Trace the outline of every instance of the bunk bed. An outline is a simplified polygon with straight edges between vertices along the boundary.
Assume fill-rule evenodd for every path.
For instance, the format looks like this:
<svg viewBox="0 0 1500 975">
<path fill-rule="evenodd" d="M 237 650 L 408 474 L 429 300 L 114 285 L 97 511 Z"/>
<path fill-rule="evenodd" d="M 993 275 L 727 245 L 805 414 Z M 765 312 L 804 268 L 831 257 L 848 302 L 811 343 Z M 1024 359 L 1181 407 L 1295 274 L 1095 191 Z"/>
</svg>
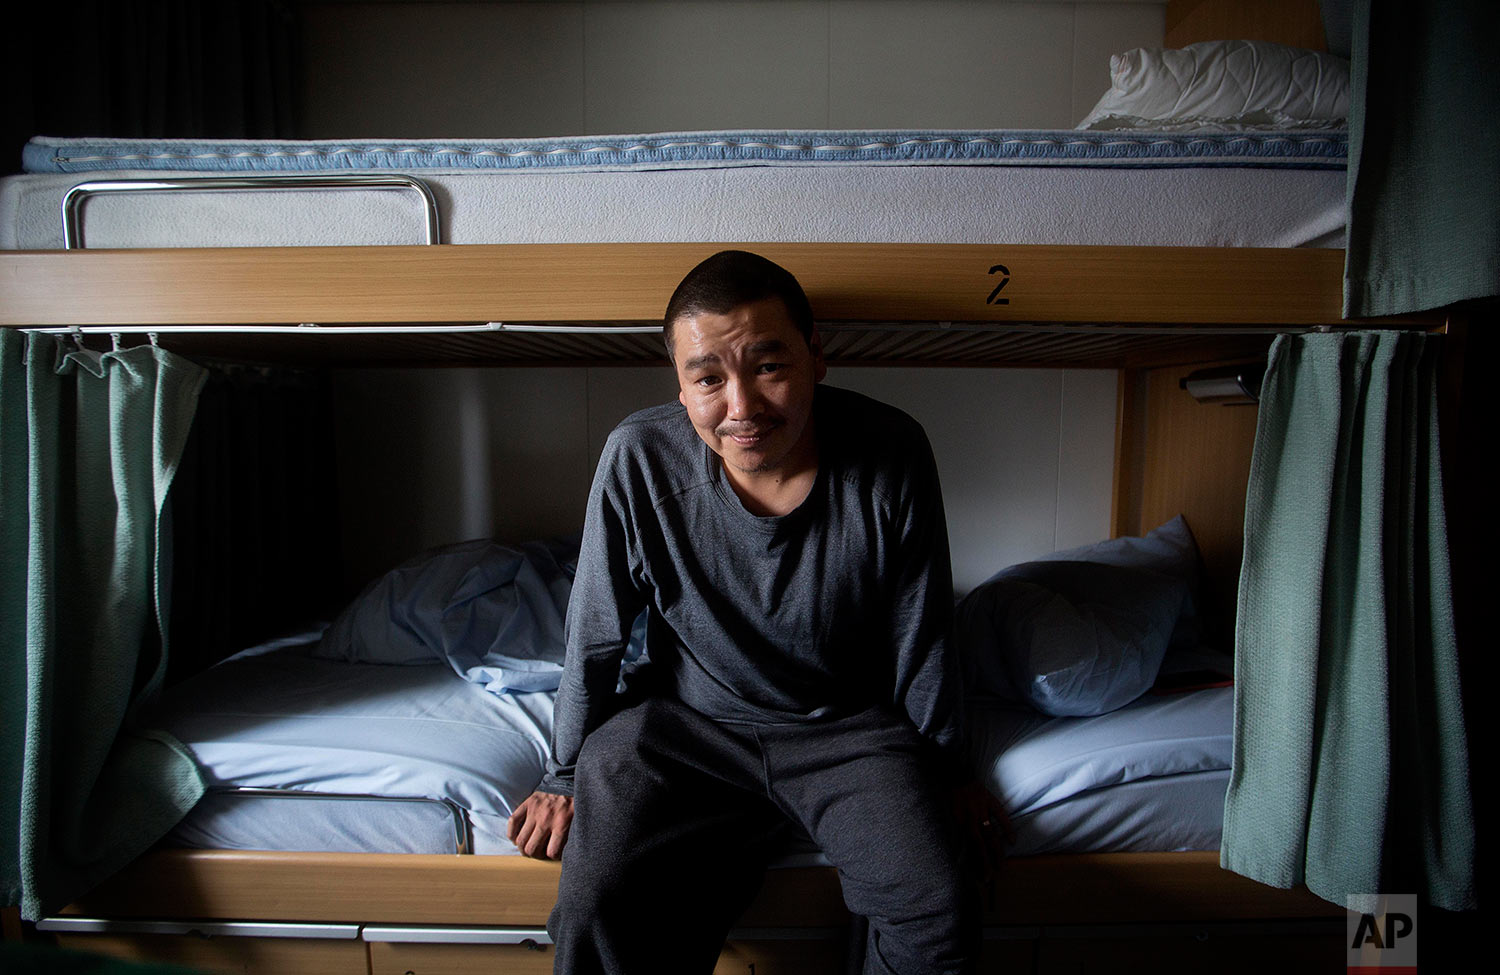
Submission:
<svg viewBox="0 0 1500 975">
<path fill-rule="evenodd" d="M 829 341 L 835 362 L 842 337 L 892 337 L 901 362 L 1019 361 L 1122 369 L 1114 515 L 1117 533 L 1137 535 L 1180 510 L 1192 523 L 1215 586 L 1231 589 L 1238 545 L 1238 498 L 1224 484 L 1242 484 L 1254 419 L 1245 412 L 1199 407 L 1175 387 L 1195 367 L 1262 354 L 1274 329 L 1339 327 L 1339 251 L 1046 246 L 757 244 L 756 249 L 796 270 L 827 323 L 861 323 Z M 387 357 L 455 361 L 605 361 L 588 340 L 603 337 L 622 361 L 655 361 L 654 338 L 623 330 L 651 320 L 680 273 L 718 245 L 499 245 L 447 247 L 205 249 L 6 254 L 6 324 L 160 328 L 154 340 L 192 354 L 365 361 Z M 512 857 L 179 850 L 158 850 L 68 909 L 70 935 L 96 947 L 205 964 L 365 971 L 418 971 L 423 965 L 549 967 L 542 927 L 556 884 L 556 866 Z M 1314 951 L 1318 941 L 1298 920 L 1339 918 L 1337 910 L 1303 892 L 1275 891 L 1222 870 L 1211 852 L 1053 855 L 1011 860 L 988 893 L 989 956 L 996 964 L 1120 952 L 1145 942 L 1100 937 L 1125 927 L 1169 931 L 1186 965 L 1256 921 L 1272 924 L 1278 951 Z M 825 867 L 774 870 L 722 964 L 818 970 L 839 954 L 844 917 L 835 879 Z M 291 323 L 314 318 L 321 332 L 376 323 L 507 322 L 577 324 L 610 330 L 599 336 L 494 329 L 441 336 L 171 333 L 171 323 Z M 97 917 L 132 920 L 121 933 L 75 934 Z M 996 264 L 1009 269 L 1008 305 L 990 304 Z M 165 932 L 249 935 L 200 940 Z"/>
<path fill-rule="evenodd" d="M 895 230 L 888 242 L 857 241 L 857 230 L 807 241 L 760 234 L 744 244 L 795 271 L 814 303 L 830 362 L 944 366 L 962 364 L 1073 366 L 1119 370 L 1112 533 L 1136 536 L 1180 513 L 1193 525 L 1211 588 L 1233 603 L 1254 412 L 1201 408 L 1179 390 L 1189 372 L 1263 356 L 1275 332 L 1350 326 L 1446 329 L 1445 315 L 1351 324 L 1340 315 L 1342 253 L 1326 229 L 1294 241 L 1313 247 L 1087 243 L 1007 243 L 1009 231 L 979 227 L 972 238 L 928 243 L 921 229 Z M 684 269 L 733 241 L 699 231 L 691 240 L 524 242 L 381 246 L 218 246 L 0 251 L 0 326 L 70 330 L 83 342 L 111 332 L 124 344 L 150 341 L 189 356 L 318 365 L 507 365 L 660 363 L 653 323 Z M 557 865 L 504 856 L 157 849 L 59 914 L 62 938 L 113 953 L 256 971 L 551 971 L 543 926 L 556 889 Z M 1344 912 L 1302 891 L 1274 890 L 1220 869 L 1215 851 L 1053 854 L 1011 859 L 985 890 L 986 966 L 1057 972 L 1147 958 L 1169 970 L 1223 963 L 1227 945 L 1245 968 L 1325 957 Z M 775 869 L 722 955 L 719 971 L 829 971 L 839 964 L 848 921 L 833 872 L 816 864 Z M 952 137 L 925 133 L 881 140 L 939 157 L 909 160 L 926 180 L 942 169 L 1023 179 L 1048 165 L 951 165 Z M 732 135 L 758 152 L 804 152 L 818 145 L 857 149 L 871 140 Z M 680 135 L 602 143 L 609 152 L 638 145 L 675 153 Z M 1118 169 L 1148 178 L 1172 165 L 1158 155 Z M 1097 148 L 1105 142 L 1052 134 L 1042 141 Z M 128 177 L 160 177 L 158 171 L 125 166 Z M 44 185 L 55 198 L 77 175 Z M 1174 143 L 1224 147 L 1228 142 L 1185 138 Z M 512 145 L 510 151 L 535 159 L 536 145 Z M 1300 169 L 1339 172 L 1327 159 Z M 1174 142 L 1164 135 L 1135 142 L 1159 147 Z M 655 172 L 659 154 L 629 174 Z M 1327 132 L 1296 142 L 1329 144 Z"/>
</svg>

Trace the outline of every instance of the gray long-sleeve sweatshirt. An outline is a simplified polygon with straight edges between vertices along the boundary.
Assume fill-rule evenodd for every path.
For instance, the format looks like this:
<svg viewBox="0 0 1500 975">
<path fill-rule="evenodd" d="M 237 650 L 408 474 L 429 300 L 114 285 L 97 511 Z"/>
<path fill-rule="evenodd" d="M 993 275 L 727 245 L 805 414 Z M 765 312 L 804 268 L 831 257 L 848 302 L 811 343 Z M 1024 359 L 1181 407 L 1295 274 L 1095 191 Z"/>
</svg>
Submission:
<svg viewBox="0 0 1500 975">
<path fill-rule="evenodd" d="M 905 413 L 855 392 L 819 385 L 812 409 L 820 455 L 816 480 L 806 500 L 788 515 L 767 517 L 750 514 L 731 489 L 718 458 L 696 434 L 682 405 L 672 403 L 638 412 L 619 424 L 606 443 L 591 489 L 578 567 L 567 616 L 566 662 L 556 704 L 552 758 L 540 790 L 571 795 L 573 767 L 585 740 L 618 706 L 619 669 L 634 619 L 648 607 L 647 653 L 654 692 L 670 694 L 709 717 L 733 722 L 786 723 L 826 720 L 885 704 L 904 714 L 936 745 L 956 777 L 962 775 L 959 669 L 947 637 L 952 610 L 951 570 L 940 488 L 930 446 L 919 424 Z"/>
</svg>

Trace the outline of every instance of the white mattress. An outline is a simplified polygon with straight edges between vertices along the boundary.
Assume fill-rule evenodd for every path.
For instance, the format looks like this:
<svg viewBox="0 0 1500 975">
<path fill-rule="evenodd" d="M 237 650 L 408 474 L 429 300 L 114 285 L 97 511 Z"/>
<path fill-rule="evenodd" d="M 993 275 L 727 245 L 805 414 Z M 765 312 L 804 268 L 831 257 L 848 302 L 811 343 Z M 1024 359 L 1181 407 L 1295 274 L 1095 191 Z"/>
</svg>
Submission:
<svg viewBox="0 0 1500 975">
<path fill-rule="evenodd" d="M 505 836 L 506 817 L 541 777 L 551 725 L 551 694 L 496 695 L 463 680 L 442 664 L 410 667 L 346 663 L 304 657 L 293 648 L 232 659 L 171 690 L 160 723 L 188 747 L 215 786 L 282 788 L 372 796 L 449 798 L 464 812 L 475 853 L 516 853 Z M 978 708 L 973 726 L 988 785 L 1011 809 L 1018 836 L 1012 855 L 1065 851 L 1217 849 L 1230 754 L 1232 691 L 1225 688 L 1144 699 L 1114 713 L 1091 719 L 1050 719 L 1018 708 Z M 190 846 L 238 849 L 452 853 L 454 826 L 444 806 L 351 798 L 329 801 L 212 795 L 179 826 L 171 841 Z M 824 862 L 804 851 L 782 858 L 786 864 Z"/>
<path fill-rule="evenodd" d="M 1246 136 L 1112 136 L 1095 133 L 993 133 L 899 138 L 883 134 L 824 134 L 841 145 L 831 147 L 797 133 L 796 145 L 705 135 L 599 139 L 599 151 L 504 141 L 460 153 L 421 147 L 351 147 L 346 144 L 217 144 L 189 149 L 177 144 L 34 145 L 27 154 L 65 172 L 38 172 L 7 178 L 0 186 L 0 249 L 61 248 L 61 199 L 70 186 L 89 179 L 147 178 L 270 169 L 275 172 L 410 173 L 428 182 L 439 202 L 445 243 L 652 242 L 915 242 L 1301 247 L 1344 245 L 1343 137 L 1301 133 L 1285 137 L 1333 150 L 1282 155 L 1269 135 L 1246 151 Z M 337 189 L 326 191 L 131 194 L 93 198 L 84 208 L 85 241 L 89 247 L 142 247 L 422 243 L 425 229 L 420 200 L 413 192 Z M 648 156 L 630 154 L 652 139 Z"/>
</svg>

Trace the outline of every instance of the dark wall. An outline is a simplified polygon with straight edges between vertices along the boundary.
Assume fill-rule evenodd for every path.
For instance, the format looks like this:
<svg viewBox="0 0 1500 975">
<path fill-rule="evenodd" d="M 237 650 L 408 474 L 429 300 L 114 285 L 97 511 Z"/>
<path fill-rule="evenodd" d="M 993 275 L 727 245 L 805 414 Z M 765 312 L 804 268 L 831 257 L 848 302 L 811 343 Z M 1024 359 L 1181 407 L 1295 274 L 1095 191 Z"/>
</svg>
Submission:
<svg viewBox="0 0 1500 975">
<path fill-rule="evenodd" d="M 296 5 L 286 0 L 59 0 L 19 14 L 5 62 L 6 79 L 0 149 L 0 175 L 20 172 L 21 148 L 32 135 L 168 138 L 287 138 L 297 136 L 296 87 L 299 33 Z"/>
</svg>

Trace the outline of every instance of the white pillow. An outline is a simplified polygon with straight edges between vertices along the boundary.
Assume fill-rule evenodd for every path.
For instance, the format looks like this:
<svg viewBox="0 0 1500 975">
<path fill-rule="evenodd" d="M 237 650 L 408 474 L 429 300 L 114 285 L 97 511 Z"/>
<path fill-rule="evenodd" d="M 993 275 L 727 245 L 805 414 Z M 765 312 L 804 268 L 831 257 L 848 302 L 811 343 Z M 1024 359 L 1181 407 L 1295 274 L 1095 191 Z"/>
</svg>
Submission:
<svg viewBox="0 0 1500 975">
<path fill-rule="evenodd" d="M 1332 55 L 1261 41 L 1214 41 L 1197 43 L 1180 49 L 1137 49 L 1111 56 L 1112 87 L 1078 125 L 1079 129 L 1147 128 L 1165 130 L 1201 127 L 1226 129 L 1340 127 L 1346 124 L 1349 100 L 1349 62 Z"/>
</svg>

